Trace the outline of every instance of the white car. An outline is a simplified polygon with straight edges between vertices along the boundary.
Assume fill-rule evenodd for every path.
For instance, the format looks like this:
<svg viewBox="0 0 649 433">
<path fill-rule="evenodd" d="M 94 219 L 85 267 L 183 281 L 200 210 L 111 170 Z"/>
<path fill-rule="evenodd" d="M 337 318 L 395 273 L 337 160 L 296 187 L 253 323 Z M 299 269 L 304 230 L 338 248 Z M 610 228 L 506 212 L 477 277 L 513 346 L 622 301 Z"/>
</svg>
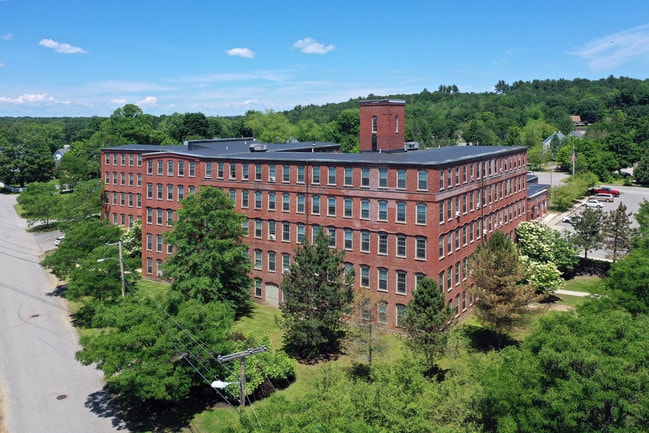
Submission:
<svg viewBox="0 0 649 433">
<path fill-rule="evenodd" d="M 603 208 L 603 204 L 599 201 L 596 199 L 590 199 L 583 203 L 583 206 L 590 208 Z"/>
<path fill-rule="evenodd" d="M 54 242 L 55 247 L 56 246 L 60 245 L 61 241 L 65 238 L 65 235 L 57 236 Z"/>
</svg>

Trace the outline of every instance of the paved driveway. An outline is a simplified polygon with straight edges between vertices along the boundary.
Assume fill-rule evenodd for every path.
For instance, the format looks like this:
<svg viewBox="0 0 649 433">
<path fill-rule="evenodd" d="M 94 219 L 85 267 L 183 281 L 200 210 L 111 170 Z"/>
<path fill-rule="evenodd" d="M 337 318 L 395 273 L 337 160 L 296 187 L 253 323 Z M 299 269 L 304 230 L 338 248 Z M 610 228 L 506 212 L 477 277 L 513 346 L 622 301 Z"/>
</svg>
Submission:
<svg viewBox="0 0 649 433">
<path fill-rule="evenodd" d="M 126 431 L 119 419 L 115 417 L 105 405 L 106 398 L 100 372 L 93 368 L 83 366 L 75 360 L 75 353 L 79 349 L 77 332 L 71 325 L 67 303 L 56 294 L 56 284 L 40 266 L 40 256 L 53 246 L 55 234 L 34 235 L 25 231 L 26 223 L 16 215 L 14 208 L 16 196 L 0 193 L 0 382 L 4 403 L 5 426 L 9 433 L 96 433 Z"/>
</svg>

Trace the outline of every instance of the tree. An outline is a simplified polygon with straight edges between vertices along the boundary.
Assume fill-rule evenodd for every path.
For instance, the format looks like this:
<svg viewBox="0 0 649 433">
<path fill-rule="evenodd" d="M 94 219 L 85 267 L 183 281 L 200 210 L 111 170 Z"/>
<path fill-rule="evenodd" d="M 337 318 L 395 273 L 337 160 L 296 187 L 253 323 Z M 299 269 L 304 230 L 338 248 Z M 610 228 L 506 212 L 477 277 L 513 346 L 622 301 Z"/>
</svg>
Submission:
<svg viewBox="0 0 649 433">
<path fill-rule="evenodd" d="M 472 277 L 472 283 L 467 289 L 475 298 L 473 310 L 479 321 L 485 326 L 492 329 L 496 334 L 498 347 L 501 347 L 504 335 L 528 319 L 530 311 L 530 305 L 536 300 L 535 289 L 532 285 L 524 283 L 528 276 L 515 245 L 501 232 L 496 231 L 492 234 L 487 242 L 479 245 L 470 262 L 470 270 Z"/>
<path fill-rule="evenodd" d="M 636 167 L 634 168 L 633 173 L 635 181 L 640 184 L 645 185 L 649 184 L 649 154 L 646 152 L 644 152 L 641 157 Z"/>
<path fill-rule="evenodd" d="M 448 340 L 449 332 L 452 326 L 453 313 L 451 308 L 447 303 L 444 294 L 440 292 L 437 282 L 429 278 L 424 278 L 419 284 L 407 306 L 403 318 L 403 328 L 408 337 L 406 341 L 409 348 L 415 353 L 422 355 L 425 360 L 428 369 L 433 369 L 437 358 L 443 351 Z"/>
<path fill-rule="evenodd" d="M 627 207 L 621 201 L 617 208 L 605 214 L 603 218 L 601 230 L 603 238 L 603 244 L 608 250 L 609 256 L 614 262 L 620 257 L 624 256 L 631 249 L 635 235 L 635 230 L 631 228 L 631 218 L 632 212 L 626 213 Z"/>
<path fill-rule="evenodd" d="M 510 347 L 499 353 L 491 353 L 483 364 L 477 365 L 475 376 L 483 387 L 476 400 L 475 411 L 483 432 L 527 432 L 572 433 L 624 432 L 637 433 L 645 431 L 649 414 L 649 375 L 646 330 L 649 320 L 646 316 L 634 318 L 624 311 L 607 309 L 598 313 L 580 309 L 580 314 L 556 313 L 542 318 L 533 333 L 527 337 L 521 348 Z"/>
<path fill-rule="evenodd" d="M 636 243 L 640 246 L 645 248 L 649 247 L 649 201 L 643 199 L 639 206 L 638 210 L 634 216 L 639 226 L 636 231 Z"/>
<path fill-rule="evenodd" d="M 102 200 L 102 182 L 99 178 L 78 182 L 72 192 L 61 196 L 61 203 L 57 213 L 57 218 L 59 221 L 59 225 L 66 232 L 69 228 L 82 222 L 90 218 L 96 218 L 100 215 Z"/>
<path fill-rule="evenodd" d="M 280 305 L 281 315 L 280 324 L 284 331 L 283 341 L 288 351 L 303 359 L 312 360 L 319 355 L 335 353 L 339 351 L 341 341 L 345 334 L 345 315 L 350 313 L 354 297 L 353 278 L 353 271 L 345 272 L 344 263 L 345 252 L 330 249 L 328 236 L 320 229 L 313 245 L 306 241 L 296 249 L 294 260 L 281 285 L 281 289 L 284 295 L 284 301 Z"/>
<path fill-rule="evenodd" d="M 578 262 L 577 250 L 571 242 L 558 231 L 551 228 L 539 221 L 534 220 L 520 223 L 516 229 L 517 243 L 520 252 L 534 261 L 541 263 L 553 263 L 559 271 L 565 274 L 571 271 Z"/>
<path fill-rule="evenodd" d="M 590 208 L 586 207 L 579 216 L 581 217 L 573 225 L 575 232 L 573 239 L 573 243 L 584 250 L 584 259 L 588 259 L 588 252 L 601 246 L 603 239 L 601 231 L 601 227 L 603 216 L 603 212 L 599 209 Z"/>
<path fill-rule="evenodd" d="M 192 388 L 199 385 L 208 386 L 203 376 L 210 373 L 214 377 L 225 377 L 226 373 L 216 361 L 216 355 L 230 353 L 233 348 L 231 338 L 233 322 L 233 312 L 219 301 L 206 304 L 194 300 L 182 301 L 179 296 L 161 297 L 153 299 L 139 293 L 126 299 L 118 304 L 101 306 L 97 312 L 97 326 L 102 328 L 96 332 L 84 334 L 80 340 L 83 347 L 76 355 L 78 360 L 85 365 L 95 364 L 98 369 L 102 370 L 108 387 L 114 392 L 137 404 L 153 401 L 180 402 L 188 396 Z"/>
<path fill-rule="evenodd" d="M 34 182 L 27 185 L 24 191 L 18 196 L 17 201 L 21 206 L 24 218 L 26 217 L 30 225 L 40 222 L 44 223 L 46 227 L 49 227 L 50 223 L 56 216 L 61 204 L 62 198 L 56 186 L 53 182 L 46 183 L 42 182 Z"/>
<path fill-rule="evenodd" d="M 50 129 L 35 123 L 28 123 L 24 124 L 17 124 L 5 130 L 0 130 L 0 181 L 10 185 L 16 185 L 23 187 L 32 182 L 46 182 L 52 179 L 55 164 L 52 147 L 59 145 L 58 139 L 52 139 Z"/>
<path fill-rule="evenodd" d="M 251 282 L 248 275 L 250 264 L 247 254 L 247 246 L 242 242 L 243 226 L 247 219 L 235 210 L 232 201 L 224 192 L 211 186 L 200 188 L 197 194 L 189 196 L 182 201 L 182 208 L 178 210 L 178 218 L 174 225 L 174 231 L 165 233 L 165 241 L 174 246 L 175 251 L 164 265 L 165 275 L 172 280 L 171 290 L 180 292 L 187 299 L 195 299 L 202 303 L 223 302 L 239 314 L 246 312 L 250 306 L 250 292 Z"/>
<path fill-rule="evenodd" d="M 293 127 L 288 120 L 283 114 L 270 110 L 265 113 L 254 111 L 250 111 L 246 113 L 245 126 L 251 129 L 255 138 L 260 141 L 271 143 L 285 143 L 294 137 Z"/>
<path fill-rule="evenodd" d="M 634 249 L 625 257 L 612 264 L 606 282 L 606 286 L 613 292 L 613 296 L 621 307 L 635 315 L 649 313 L 649 286 L 646 281 L 649 281 L 649 249 L 640 247 Z"/>
<path fill-rule="evenodd" d="M 89 219 L 72 226 L 66 234 L 66 238 L 53 252 L 46 256 L 42 263 L 44 267 L 49 268 L 55 276 L 60 279 L 65 280 L 80 261 L 87 257 L 96 248 L 102 246 L 108 243 L 114 243 L 118 241 L 122 234 L 122 229 L 118 226 L 112 225 L 98 219 Z"/>
</svg>

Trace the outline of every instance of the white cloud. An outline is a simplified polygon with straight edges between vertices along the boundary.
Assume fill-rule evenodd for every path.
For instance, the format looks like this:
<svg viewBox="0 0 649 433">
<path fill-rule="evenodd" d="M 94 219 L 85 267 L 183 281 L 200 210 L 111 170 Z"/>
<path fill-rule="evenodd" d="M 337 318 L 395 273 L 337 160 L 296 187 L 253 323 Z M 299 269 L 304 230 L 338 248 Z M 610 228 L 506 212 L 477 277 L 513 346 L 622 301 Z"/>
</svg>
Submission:
<svg viewBox="0 0 649 433">
<path fill-rule="evenodd" d="M 13 39 L 13 34 L 11 33 L 7 33 L 9 34 L 0 35 L 0 39 L 3 40 L 9 40 Z"/>
<path fill-rule="evenodd" d="M 325 45 L 318 42 L 310 37 L 308 37 L 303 39 L 299 40 L 293 44 L 293 47 L 300 49 L 301 52 L 309 54 L 324 54 L 335 49 L 333 45 Z"/>
<path fill-rule="evenodd" d="M 0 68 L 6 67 L 5 66 L 1 61 L 0 63 Z"/>
<path fill-rule="evenodd" d="M 159 100 L 155 97 L 151 96 L 148 96 L 143 99 L 136 102 L 136 105 L 140 106 L 149 105 L 157 105 L 158 101 Z"/>
<path fill-rule="evenodd" d="M 5 104 L 10 104 L 19 105 L 39 103 L 52 103 L 56 102 L 55 98 L 51 97 L 46 94 L 24 94 L 15 98 L 11 98 L 5 97 L 0 96 L 0 103 Z"/>
<path fill-rule="evenodd" d="M 255 52 L 247 48 L 233 48 L 225 51 L 227 55 L 245 58 L 253 58 L 255 54 Z"/>
<path fill-rule="evenodd" d="M 592 69 L 599 69 L 615 67 L 639 57 L 643 57 L 649 54 L 649 25 L 643 25 L 631 29 L 601 37 L 569 53 L 588 60 L 589 64 Z"/>
<path fill-rule="evenodd" d="M 75 47 L 69 44 L 65 43 L 60 43 L 55 41 L 51 39 L 42 39 L 39 43 L 39 45 L 49 48 L 58 53 L 67 54 L 79 54 L 88 53 L 80 47 Z"/>
</svg>

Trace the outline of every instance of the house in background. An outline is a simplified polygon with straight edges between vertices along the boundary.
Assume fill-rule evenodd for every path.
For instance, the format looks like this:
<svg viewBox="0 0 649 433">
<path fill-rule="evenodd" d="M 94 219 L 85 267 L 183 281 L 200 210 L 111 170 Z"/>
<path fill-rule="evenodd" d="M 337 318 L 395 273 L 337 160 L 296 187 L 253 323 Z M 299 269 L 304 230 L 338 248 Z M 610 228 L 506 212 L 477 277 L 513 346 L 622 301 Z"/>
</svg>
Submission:
<svg viewBox="0 0 649 433">
<path fill-rule="evenodd" d="M 70 150 L 70 146 L 69 145 L 65 145 L 64 147 L 55 151 L 53 156 L 57 165 L 61 160 L 64 154 L 68 152 Z"/>
</svg>

